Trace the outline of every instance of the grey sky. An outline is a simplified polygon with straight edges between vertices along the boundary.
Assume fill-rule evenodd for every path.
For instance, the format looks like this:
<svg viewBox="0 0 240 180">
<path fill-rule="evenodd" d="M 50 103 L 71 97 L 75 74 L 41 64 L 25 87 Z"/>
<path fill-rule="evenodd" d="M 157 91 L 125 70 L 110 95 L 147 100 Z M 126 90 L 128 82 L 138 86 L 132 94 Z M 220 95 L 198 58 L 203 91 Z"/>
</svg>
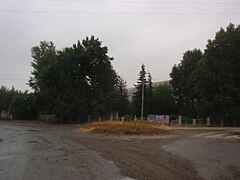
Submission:
<svg viewBox="0 0 240 180">
<path fill-rule="evenodd" d="M 168 80 L 172 66 L 180 61 L 184 52 L 189 49 L 197 48 L 204 49 L 208 39 L 213 39 L 216 31 L 221 27 L 225 27 L 231 22 L 235 24 L 240 24 L 240 1 L 213 1 L 207 0 L 189 1 L 170 1 L 152 0 L 116 1 L 112 0 L 106 1 L 56 0 L 0 0 L 0 86 L 4 85 L 10 88 L 13 84 L 16 89 L 24 90 L 29 88 L 26 84 L 30 75 L 32 59 L 30 49 L 42 40 L 53 41 L 59 50 L 87 37 L 93 35 L 100 38 L 104 45 L 108 46 L 109 50 L 109 55 L 114 57 L 113 65 L 117 72 L 128 82 L 128 87 L 132 87 L 135 82 L 142 63 L 146 64 L 146 69 L 150 71 L 153 77 L 153 81 Z"/>
</svg>

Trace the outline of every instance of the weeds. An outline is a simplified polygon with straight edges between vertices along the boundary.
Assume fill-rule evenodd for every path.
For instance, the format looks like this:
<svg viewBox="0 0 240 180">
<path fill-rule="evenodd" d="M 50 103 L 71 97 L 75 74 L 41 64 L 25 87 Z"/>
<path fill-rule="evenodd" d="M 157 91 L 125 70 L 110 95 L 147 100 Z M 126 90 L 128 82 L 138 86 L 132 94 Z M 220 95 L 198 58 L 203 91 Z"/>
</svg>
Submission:
<svg viewBox="0 0 240 180">
<path fill-rule="evenodd" d="M 167 127 L 159 124 L 153 123 L 148 122 L 143 120 L 130 122 L 131 121 L 123 121 L 125 122 L 117 121 L 111 121 L 107 120 L 109 121 L 105 121 L 97 122 L 87 123 L 83 125 L 79 128 L 76 130 L 79 132 L 85 132 L 92 133 L 107 134 L 126 135 L 166 135 L 170 134 L 170 128 Z"/>
</svg>

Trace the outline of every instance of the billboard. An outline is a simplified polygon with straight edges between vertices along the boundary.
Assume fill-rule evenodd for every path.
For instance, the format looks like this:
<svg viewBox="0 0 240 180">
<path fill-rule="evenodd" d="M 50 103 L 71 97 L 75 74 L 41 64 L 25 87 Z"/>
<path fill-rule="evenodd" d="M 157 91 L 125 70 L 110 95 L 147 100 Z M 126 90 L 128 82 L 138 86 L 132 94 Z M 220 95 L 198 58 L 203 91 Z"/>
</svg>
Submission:
<svg viewBox="0 0 240 180">
<path fill-rule="evenodd" d="M 148 115 L 147 120 L 150 122 L 154 122 L 158 123 L 167 124 L 169 123 L 169 118 L 170 120 L 169 115 Z"/>
</svg>

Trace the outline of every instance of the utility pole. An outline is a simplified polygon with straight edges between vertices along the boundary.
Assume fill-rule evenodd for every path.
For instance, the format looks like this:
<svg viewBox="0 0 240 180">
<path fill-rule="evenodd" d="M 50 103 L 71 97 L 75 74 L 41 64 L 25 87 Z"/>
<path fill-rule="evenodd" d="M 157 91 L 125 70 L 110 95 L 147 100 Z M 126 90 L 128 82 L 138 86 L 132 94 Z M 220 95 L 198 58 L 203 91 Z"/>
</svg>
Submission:
<svg viewBox="0 0 240 180">
<path fill-rule="evenodd" d="M 141 109 L 141 120 L 143 120 L 144 116 L 143 118 L 144 114 L 144 78 L 142 75 L 142 96 Z"/>
</svg>

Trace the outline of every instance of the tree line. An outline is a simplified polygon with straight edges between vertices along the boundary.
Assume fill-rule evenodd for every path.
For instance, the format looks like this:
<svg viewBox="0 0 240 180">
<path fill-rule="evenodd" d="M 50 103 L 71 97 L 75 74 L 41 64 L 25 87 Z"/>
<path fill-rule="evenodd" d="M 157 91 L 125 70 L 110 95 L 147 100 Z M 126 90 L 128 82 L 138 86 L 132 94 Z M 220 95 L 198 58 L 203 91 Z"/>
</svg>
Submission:
<svg viewBox="0 0 240 180">
<path fill-rule="evenodd" d="M 171 79 L 170 83 L 154 86 L 152 82 L 152 77 L 149 71 L 146 71 L 144 64 L 141 67 L 135 86 L 136 90 L 131 101 L 129 101 L 126 83 L 117 73 L 114 69 L 111 63 L 114 59 L 108 55 L 108 48 L 102 45 L 101 41 L 93 36 L 77 42 L 70 47 L 65 48 L 61 50 L 57 50 L 53 42 L 42 41 L 39 46 L 32 47 L 32 56 L 33 60 L 32 64 L 33 70 L 28 84 L 32 88 L 33 92 L 21 92 L 14 89 L 8 89 L 2 86 L 0 90 L 0 111 L 9 109 L 16 119 L 30 119 L 36 117 L 37 113 L 50 114 L 54 114 L 60 119 L 64 121 L 74 120 L 81 121 L 86 121 L 88 117 L 108 116 L 114 112 L 118 112 L 119 116 L 128 115 L 140 117 L 141 115 L 142 97 L 144 104 L 144 109 L 143 113 L 144 117 L 150 114 L 155 114 L 184 115 L 193 118 L 207 118 L 225 120 L 228 124 L 236 123 L 240 114 L 240 37 L 240 27 L 231 24 L 225 29 L 221 28 L 217 33 L 213 40 L 209 40 L 204 51 L 197 49 L 189 50 L 184 53 L 182 59 L 179 64 L 174 65 L 170 74 Z"/>
<path fill-rule="evenodd" d="M 240 124 L 239 120 L 240 114 L 240 39 L 240 26 L 229 24 L 226 29 L 221 28 L 216 34 L 214 40 L 209 40 L 203 53 L 198 49 L 190 50 L 184 53 L 183 58 L 179 64 L 174 65 L 170 74 L 171 79 L 170 83 L 173 89 L 174 98 L 177 104 L 180 108 L 180 113 L 193 118 L 200 117 L 209 117 L 212 119 L 224 120 L 227 125 L 236 124 Z"/>
<path fill-rule="evenodd" d="M 130 113 L 137 116 L 137 117 L 141 117 L 141 112 L 142 106 L 143 104 L 143 117 L 147 117 L 150 114 L 173 115 L 177 115 L 179 111 L 174 98 L 172 95 L 173 94 L 173 90 L 171 86 L 168 82 L 159 84 L 160 85 L 155 86 L 152 81 L 152 77 L 149 71 L 146 71 L 145 66 L 146 65 L 142 64 L 141 69 L 138 76 L 137 84 L 134 85 L 136 89 L 136 91 L 133 95 L 131 103 L 131 108 Z"/>
<path fill-rule="evenodd" d="M 48 114 L 54 114 L 64 121 L 72 120 L 85 121 L 89 115 L 94 116 L 103 116 L 118 111 L 120 115 L 125 114 L 127 109 L 128 99 L 126 86 L 126 82 L 119 76 L 113 68 L 111 62 L 113 58 L 108 56 L 108 49 L 106 46 L 102 46 L 102 42 L 93 36 L 89 38 L 88 37 L 81 42 L 79 41 L 71 47 L 64 48 L 63 50 L 56 50 L 55 45 L 51 42 L 40 42 L 40 45 L 32 48 L 32 54 L 33 60 L 32 65 L 33 69 L 32 76 L 29 81 L 29 85 L 34 91 L 39 111 Z"/>
<path fill-rule="evenodd" d="M 126 87 L 126 83 L 117 73 L 113 68 L 111 62 L 113 58 L 108 56 L 108 49 L 106 46 L 102 46 L 102 42 L 93 36 L 80 41 L 79 41 L 71 47 L 64 48 L 63 50 L 57 50 L 53 42 L 42 41 L 39 46 L 32 47 L 32 56 L 33 60 L 32 64 L 33 70 L 28 84 L 33 89 L 33 93 L 23 92 L 16 92 L 17 96 L 11 96 L 12 98 L 7 100 L 8 102 L 2 110 L 10 110 L 14 117 L 20 119 L 29 119 L 35 117 L 24 114 L 29 114 L 28 109 L 38 113 L 30 113 L 36 116 L 39 113 L 44 114 L 55 114 L 60 121 L 86 121 L 89 115 L 95 117 L 108 115 L 114 112 L 118 112 L 121 115 L 126 114 L 128 107 L 128 96 Z M 14 110 L 25 109 L 21 116 Z M 5 88 L 6 95 L 12 92 Z"/>
</svg>

